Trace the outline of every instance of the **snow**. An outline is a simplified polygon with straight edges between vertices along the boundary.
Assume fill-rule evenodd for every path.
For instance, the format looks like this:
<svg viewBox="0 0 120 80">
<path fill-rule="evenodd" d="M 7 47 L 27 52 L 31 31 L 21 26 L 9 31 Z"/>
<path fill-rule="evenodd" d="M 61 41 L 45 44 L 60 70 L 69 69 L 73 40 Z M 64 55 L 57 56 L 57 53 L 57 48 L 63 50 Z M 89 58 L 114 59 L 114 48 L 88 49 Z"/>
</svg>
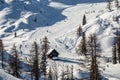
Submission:
<svg viewBox="0 0 120 80">
<path fill-rule="evenodd" d="M 108 63 L 107 62 L 105 69 L 107 69 L 103 72 L 104 76 L 105 74 L 106 76 L 109 80 L 119 80 L 120 79 L 119 70 L 120 65 L 118 64 L 112 65 L 114 64 Z M 107 66 L 108 66 L 108 67 L 107 68 Z"/>
<path fill-rule="evenodd" d="M 87 19 L 87 24 L 83 26 L 82 27 L 83 31 L 86 32 L 86 37 L 87 37 L 92 33 L 96 33 L 98 38 L 98 42 L 100 42 L 102 51 L 101 55 L 107 57 L 111 57 L 112 55 L 112 47 L 114 43 L 116 36 L 116 31 L 119 27 L 119 22 L 117 22 L 112 18 L 118 16 L 120 16 L 120 11 L 118 10 L 108 11 L 106 8 L 106 2 L 103 0 L 52 0 L 30 0 L 32 1 L 26 0 L 5 0 L 5 2 L 0 8 L 0 37 L 4 42 L 5 48 L 9 53 L 13 44 L 16 44 L 17 48 L 22 52 L 23 57 L 30 54 L 31 45 L 35 40 L 39 44 L 43 37 L 47 36 L 50 42 L 50 46 L 52 49 L 56 49 L 60 54 L 60 58 L 61 56 L 63 58 L 57 62 L 60 63 L 71 64 L 75 64 L 75 63 L 72 62 L 76 62 L 75 66 L 78 68 L 78 59 L 80 59 L 84 60 L 85 58 L 81 56 L 78 56 L 75 51 L 81 39 L 81 37 L 78 38 L 76 35 L 77 29 L 81 25 L 83 17 L 84 13 L 85 14 Z M 120 74 L 119 70 L 115 70 L 116 68 L 119 69 L 119 65 L 115 65 L 109 64 L 112 66 L 102 73 L 108 78 L 111 80 L 118 80 L 120 79 L 119 75 L 117 76 L 115 74 Z M 78 79 L 79 78 L 81 77 L 77 71 L 75 69 L 75 75 Z M 17 32 L 17 37 L 13 37 L 15 32 Z M 107 63 L 102 63 L 102 65 L 107 65 Z M 111 72 L 113 72 L 114 71 L 113 75 Z"/>
<path fill-rule="evenodd" d="M 17 78 L 12 76 L 1 69 L 0 70 L 0 80 L 20 80 L 22 79 L 17 79 Z"/>
<path fill-rule="evenodd" d="M 55 2 L 51 2 L 49 5 L 49 6 L 59 9 L 67 8 L 71 6 L 69 6 L 59 3 Z"/>
</svg>

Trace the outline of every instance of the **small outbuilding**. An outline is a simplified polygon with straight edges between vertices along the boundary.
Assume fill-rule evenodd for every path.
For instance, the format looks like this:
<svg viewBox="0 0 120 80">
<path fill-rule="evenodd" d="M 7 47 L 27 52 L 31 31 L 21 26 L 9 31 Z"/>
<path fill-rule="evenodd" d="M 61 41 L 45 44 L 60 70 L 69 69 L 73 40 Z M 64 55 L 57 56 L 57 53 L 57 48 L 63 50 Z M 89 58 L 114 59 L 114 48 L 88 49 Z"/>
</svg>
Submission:
<svg viewBox="0 0 120 80">
<path fill-rule="evenodd" d="M 47 56 L 48 58 L 53 59 L 54 57 L 58 57 L 59 53 L 54 49 L 50 49 L 52 50 L 48 51 Z"/>
</svg>

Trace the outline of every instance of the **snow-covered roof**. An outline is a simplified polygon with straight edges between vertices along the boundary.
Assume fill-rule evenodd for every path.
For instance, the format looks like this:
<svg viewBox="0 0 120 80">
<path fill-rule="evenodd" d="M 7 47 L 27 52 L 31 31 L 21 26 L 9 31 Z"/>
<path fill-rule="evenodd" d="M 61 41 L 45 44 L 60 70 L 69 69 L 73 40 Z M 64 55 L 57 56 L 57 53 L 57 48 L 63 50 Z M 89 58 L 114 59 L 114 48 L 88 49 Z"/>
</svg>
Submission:
<svg viewBox="0 0 120 80">
<path fill-rule="evenodd" d="M 59 54 L 55 49 L 51 49 L 47 52 L 47 56 L 48 55 L 52 53 L 56 53 L 58 56 Z"/>
<path fill-rule="evenodd" d="M 52 52 L 58 53 L 55 49 L 51 49 L 46 53 L 49 54 Z"/>
<path fill-rule="evenodd" d="M 50 49 L 47 53 L 47 55 L 51 53 L 54 49 Z"/>
</svg>

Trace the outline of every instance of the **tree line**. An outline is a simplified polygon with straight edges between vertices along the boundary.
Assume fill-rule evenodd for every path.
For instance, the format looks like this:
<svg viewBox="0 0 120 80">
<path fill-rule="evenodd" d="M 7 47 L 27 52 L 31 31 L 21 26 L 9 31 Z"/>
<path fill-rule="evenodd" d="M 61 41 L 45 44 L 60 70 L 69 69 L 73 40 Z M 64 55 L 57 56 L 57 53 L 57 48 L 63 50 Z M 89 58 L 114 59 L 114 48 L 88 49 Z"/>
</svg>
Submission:
<svg viewBox="0 0 120 80">
<path fill-rule="evenodd" d="M 24 72 L 30 72 L 26 74 L 30 77 L 31 80 L 58 80 L 59 76 L 57 75 L 59 74 L 58 71 L 58 67 L 59 67 L 55 61 L 53 62 L 55 63 L 51 65 L 53 66 L 49 66 L 48 70 L 47 67 L 47 53 L 50 48 L 49 43 L 50 45 L 50 43 L 47 37 L 44 37 L 42 41 L 41 41 L 39 45 L 37 42 L 34 42 L 32 45 L 32 47 L 30 51 L 30 55 L 27 57 L 26 58 L 28 59 L 24 59 L 27 61 L 22 61 L 21 56 L 21 55 L 17 49 L 17 46 L 15 44 L 13 45 L 11 50 L 9 54 L 10 54 L 8 61 L 4 60 L 6 59 L 5 51 L 4 47 L 3 42 L 4 41 L 0 40 L 0 43 L 1 63 L 2 68 L 10 74 L 18 78 L 26 79 L 20 74 Z M 64 66 L 64 68 L 62 68 L 61 75 L 61 79 L 64 80 L 74 80 L 73 75 L 73 66 Z M 29 66 L 24 67 L 27 68 L 28 71 L 24 71 L 23 63 L 21 62 L 27 62 L 25 63 Z M 7 65 L 5 64 L 8 63 Z"/>
<path fill-rule="evenodd" d="M 87 37 L 87 41 L 86 39 L 86 35 L 84 31 L 83 31 L 81 26 L 79 26 L 77 30 L 77 33 L 76 33 L 79 39 L 81 36 L 81 38 L 80 42 L 77 43 L 79 43 L 76 49 L 76 53 L 80 55 L 86 56 L 87 59 L 89 55 L 91 59 L 90 58 L 91 63 L 90 70 L 90 80 L 102 80 L 102 76 L 98 66 L 99 66 L 98 58 L 102 56 L 100 56 L 101 50 L 100 45 L 98 41 L 97 37 L 95 33 L 91 34 Z M 112 54 L 111 53 L 112 57 L 112 63 L 115 64 L 119 63 L 120 65 L 120 35 L 118 29 L 116 32 L 117 34 L 115 35 L 117 35 L 115 40 L 115 44 L 113 45 Z M 86 23 L 86 17 L 84 14 L 83 18 L 83 22 L 82 25 L 84 26 Z M 117 1 L 116 2 L 116 6 L 118 6 Z"/>
<path fill-rule="evenodd" d="M 27 61 L 29 65 L 29 69 L 31 76 L 31 80 L 33 77 L 33 80 L 39 80 L 40 76 L 43 76 L 44 74 L 44 80 L 46 77 L 46 69 L 47 63 L 46 58 L 46 54 L 49 49 L 49 42 L 47 37 L 45 37 L 41 43 L 41 46 L 39 46 L 37 42 L 35 42 L 32 44 L 32 48 L 30 52 L 31 54 L 30 59 Z M 21 74 L 20 76 L 23 67 L 22 66 L 22 62 L 21 64 L 22 60 L 21 62 L 19 51 L 17 49 L 16 45 L 14 44 L 10 52 L 10 54 L 8 62 L 5 61 L 6 58 L 4 57 L 6 57 L 4 47 L 3 42 L 4 41 L 0 40 L 0 45 L 1 61 L 1 65 L 3 69 L 6 69 L 6 65 L 7 67 L 8 74 L 9 73 L 14 76 L 18 78 L 21 78 Z M 7 65 L 5 63 L 5 62 L 9 64 Z"/>
</svg>

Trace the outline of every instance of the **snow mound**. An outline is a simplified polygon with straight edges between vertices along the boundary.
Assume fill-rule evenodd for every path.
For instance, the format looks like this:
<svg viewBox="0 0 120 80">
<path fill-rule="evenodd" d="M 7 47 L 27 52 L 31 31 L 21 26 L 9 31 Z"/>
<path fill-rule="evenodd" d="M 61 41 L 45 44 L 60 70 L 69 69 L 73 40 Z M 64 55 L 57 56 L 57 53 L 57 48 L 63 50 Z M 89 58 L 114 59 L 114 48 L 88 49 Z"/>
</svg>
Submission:
<svg viewBox="0 0 120 80">
<path fill-rule="evenodd" d="M 19 80 L 21 79 L 16 79 L 18 78 L 11 76 L 13 75 L 8 74 L 1 69 L 0 70 L 0 80 Z"/>
</svg>

